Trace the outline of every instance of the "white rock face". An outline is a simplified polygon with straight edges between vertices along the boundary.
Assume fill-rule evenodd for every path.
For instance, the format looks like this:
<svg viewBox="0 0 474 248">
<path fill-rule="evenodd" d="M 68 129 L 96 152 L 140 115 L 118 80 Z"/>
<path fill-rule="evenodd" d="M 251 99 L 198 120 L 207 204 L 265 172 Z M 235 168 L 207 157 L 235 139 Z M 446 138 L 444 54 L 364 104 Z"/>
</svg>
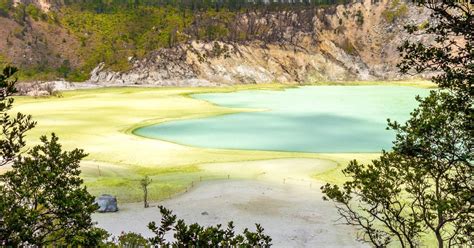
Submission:
<svg viewBox="0 0 474 248">
<path fill-rule="evenodd" d="M 253 84 L 277 82 L 284 83 L 307 82 L 317 80 L 346 80 L 350 79 L 363 80 L 369 80 L 374 78 L 369 72 L 368 67 L 358 58 L 346 54 L 332 43 L 327 41 L 326 47 L 339 56 L 329 59 L 316 49 L 309 51 L 297 51 L 273 44 L 263 48 L 258 44 L 244 45 L 237 45 L 233 44 L 229 54 L 216 56 L 207 56 L 204 60 L 202 55 L 210 53 L 213 44 L 193 43 L 174 48 L 160 50 L 146 59 L 133 61 L 134 65 L 131 70 L 124 72 L 117 72 L 106 69 L 103 64 L 98 65 L 91 73 L 91 77 L 88 82 L 93 84 L 175 86 L 212 86 L 234 84 Z M 230 47 L 231 45 L 221 43 L 221 45 Z"/>
</svg>

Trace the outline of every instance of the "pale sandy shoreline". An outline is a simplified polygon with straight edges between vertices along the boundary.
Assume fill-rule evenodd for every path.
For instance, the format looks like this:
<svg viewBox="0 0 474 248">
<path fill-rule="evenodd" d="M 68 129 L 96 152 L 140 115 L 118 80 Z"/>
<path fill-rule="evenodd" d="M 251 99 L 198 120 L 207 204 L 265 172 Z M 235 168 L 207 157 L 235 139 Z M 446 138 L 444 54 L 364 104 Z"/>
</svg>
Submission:
<svg viewBox="0 0 474 248">
<path fill-rule="evenodd" d="M 93 219 L 98 222 L 98 226 L 105 229 L 114 235 L 119 235 L 122 231 L 140 233 L 148 237 L 153 234 L 147 229 L 147 224 L 151 221 L 159 221 L 160 216 L 156 205 L 162 205 L 173 210 L 176 215 L 189 223 L 197 223 L 204 225 L 226 224 L 230 220 L 235 221 L 236 231 L 241 232 L 246 226 L 255 231 L 254 223 L 260 223 L 273 239 L 274 247 L 365 247 L 362 243 L 356 241 L 355 229 L 337 222 L 339 218 L 333 203 L 322 200 L 322 194 L 319 188 L 323 183 L 308 179 L 308 170 L 316 170 L 329 166 L 325 160 L 301 159 L 280 159 L 248 162 L 223 163 L 203 166 L 218 169 L 237 171 L 244 173 L 249 173 L 261 171 L 269 171 L 252 180 L 246 179 L 221 180 L 202 182 L 188 192 L 170 199 L 152 204 L 152 208 L 144 209 L 142 203 L 129 203 L 119 205 L 120 211 L 116 213 L 94 214 Z"/>
<path fill-rule="evenodd" d="M 364 247 L 364 244 L 357 242 L 354 228 L 337 223 L 338 216 L 332 203 L 323 201 L 317 184 L 313 189 L 303 185 L 287 184 L 279 184 L 267 182 L 250 180 L 221 180 L 217 181 L 204 182 L 187 193 L 172 199 L 152 204 L 150 208 L 144 209 L 142 203 L 129 203 L 120 206 L 120 211 L 116 213 L 100 214 L 95 214 L 93 218 L 98 222 L 98 226 L 117 236 L 123 231 L 140 233 L 149 238 L 152 234 L 147 228 L 147 224 L 151 221 L 158 222 L 160 217 L 157 205 L 162 205 L 173 210 L 176 215 L 190 224 L 196 222 L 202 225 L 226 224 L 230 220 L 234 221 L 237 231 L 241 232 L 245 227 L 255 231 L 254 223 L 259 223 L 265 228 L 265 232 L 272 237 L 274 247 Z"/>
</svg>

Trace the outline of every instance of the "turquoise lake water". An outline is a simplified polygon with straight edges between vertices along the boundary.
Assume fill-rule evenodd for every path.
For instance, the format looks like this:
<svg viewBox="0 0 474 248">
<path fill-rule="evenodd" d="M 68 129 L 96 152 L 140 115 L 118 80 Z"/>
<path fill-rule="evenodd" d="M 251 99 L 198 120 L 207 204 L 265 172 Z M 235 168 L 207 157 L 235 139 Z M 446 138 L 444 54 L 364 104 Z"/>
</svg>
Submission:
<svg viewBox="0 0 474 248">
<path fill-rule="evenodd" d="M 219 105 L 228 107 L 260 109 L 266 111 L 239 113 L 206 118 L 176 121 L 140 128 L 134 131 L 135 135 L 164 140 L 197 147 L 284 151 L 309 152 L 378 152 L 382 149 L 390 149 L 394 136 L 394 132 L 386 129 L 388 117 L 392 120 L 403 121 L 407 120 L 411 111 L 417 106 L 415 95 L 427 96 L 429 90 L 412 87 L 390 86 L 308 86 L 280 91 L 254 90 L 229 93 L 196 94 L 194 98 L 209 101 Z"/>
</svg>

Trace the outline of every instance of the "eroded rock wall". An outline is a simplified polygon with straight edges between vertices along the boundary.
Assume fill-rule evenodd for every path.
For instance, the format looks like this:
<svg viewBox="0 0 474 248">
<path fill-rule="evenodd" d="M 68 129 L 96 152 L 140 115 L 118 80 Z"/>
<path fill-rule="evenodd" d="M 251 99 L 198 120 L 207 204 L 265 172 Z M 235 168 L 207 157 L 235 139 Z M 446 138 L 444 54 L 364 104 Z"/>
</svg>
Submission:
<svg viewBox="0 0 474 248">
<path fill-rule="evenodd" d="M 221 42 L 203 42 L 195 41 L 169 49 L 163 49 L 153 52 L 144 59 L 129 58 L 133 68 L 124 72 L 116 72 L 109 70 L 101 63 L 91 74 L 90 82 L 94 83 L 159 85 L 166 86 L 200 86 L 245 83 L 268 83 L 272 82 L 293 83 L 306 83 L 316 81 L 370 80 L 394 80 L 406 77 L 399 74 L 396 65 L 399 61 L 399 53 L 396 48 L 405 40 L 412 39 L 430 41 L 430 37 L 409 37 L 403 27 L 409 23 L 421 24 L 427 19 L 428 13 L 423 9 L 400 1 L 394 5 L 393 1 L 384 0 L 376 4 L 369 0 L 361 3 L 318 10 L 308 22 L 313 22 L 300 31 L 288 29 L 280 42 L 252 41 L 243 43 Z M 279 13 L 288 18 L 289 13 Z M 313 31 L 306 28 L 313 27 Z"/>
</svg>

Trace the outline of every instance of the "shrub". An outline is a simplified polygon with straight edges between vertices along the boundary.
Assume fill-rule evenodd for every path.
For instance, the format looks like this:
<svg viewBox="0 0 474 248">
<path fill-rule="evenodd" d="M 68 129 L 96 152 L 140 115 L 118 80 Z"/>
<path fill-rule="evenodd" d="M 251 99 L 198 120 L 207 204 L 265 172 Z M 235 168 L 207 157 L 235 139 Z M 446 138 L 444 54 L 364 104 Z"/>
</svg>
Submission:
<svg viewBox="0 0 474 248">
<path fill-rule="evenodd" d="M 364 22 L 364 18 L 363 14 L 361 10 L 358 10 L 355 16 L 356 16 L 356 21 L 357 25 L 362 26 Z"/>
<path fill-rule="evenodd" d="M 81 82 L 85 81 L 89 79 L 89 73 L 86 72 L 82 70 L 76 69 L 70 72 L 66 78 L 66 80 L 73 82 Z"/>
<path fill-rule="evenodd" d="M 67 60 L 64 60 L 62 64 L 57 70 L 60 75 L 65 78 L 67 78 L 70 72 L 71 72 L 71 68 L 69 60 L 65 59 Z"/>
<path fill-rule="evenodd" d="M 120 247 L 129 248 L 148 247 L 150 246 L 148 240 L 146 239 L 141 235 L 136 233 L 131 232 L 129 233 L 122 233 L 118 238 L 118 246 Z"/>
<path fill-rule="evenodd" d="M 8 14 L 13 6 L 13 1 L 11 0 L 0 0 L 0 16 L 4 16 L 4 17 L 8 16 Z"/>
<path fill-rule="evenodd" d="M 40 19 L 41 14 L 42 14 L 40 9 L 34 5 L 32 4 L 30 4 L 26 6 L 26 13 L 32 18 L 37 21 Z"/>
<path fill-rule="evenodd" d="M 408 12 L 408 5 L 407 7 L 406 3 L 400 3 L 400 0 L 394 0 L 390 6 L 390 7 L 385 10 L 382 14 L 384 18 L 387 22 L 392 23 L 396 21 L 398 19 L 405 16 Z"/>
</svg>

